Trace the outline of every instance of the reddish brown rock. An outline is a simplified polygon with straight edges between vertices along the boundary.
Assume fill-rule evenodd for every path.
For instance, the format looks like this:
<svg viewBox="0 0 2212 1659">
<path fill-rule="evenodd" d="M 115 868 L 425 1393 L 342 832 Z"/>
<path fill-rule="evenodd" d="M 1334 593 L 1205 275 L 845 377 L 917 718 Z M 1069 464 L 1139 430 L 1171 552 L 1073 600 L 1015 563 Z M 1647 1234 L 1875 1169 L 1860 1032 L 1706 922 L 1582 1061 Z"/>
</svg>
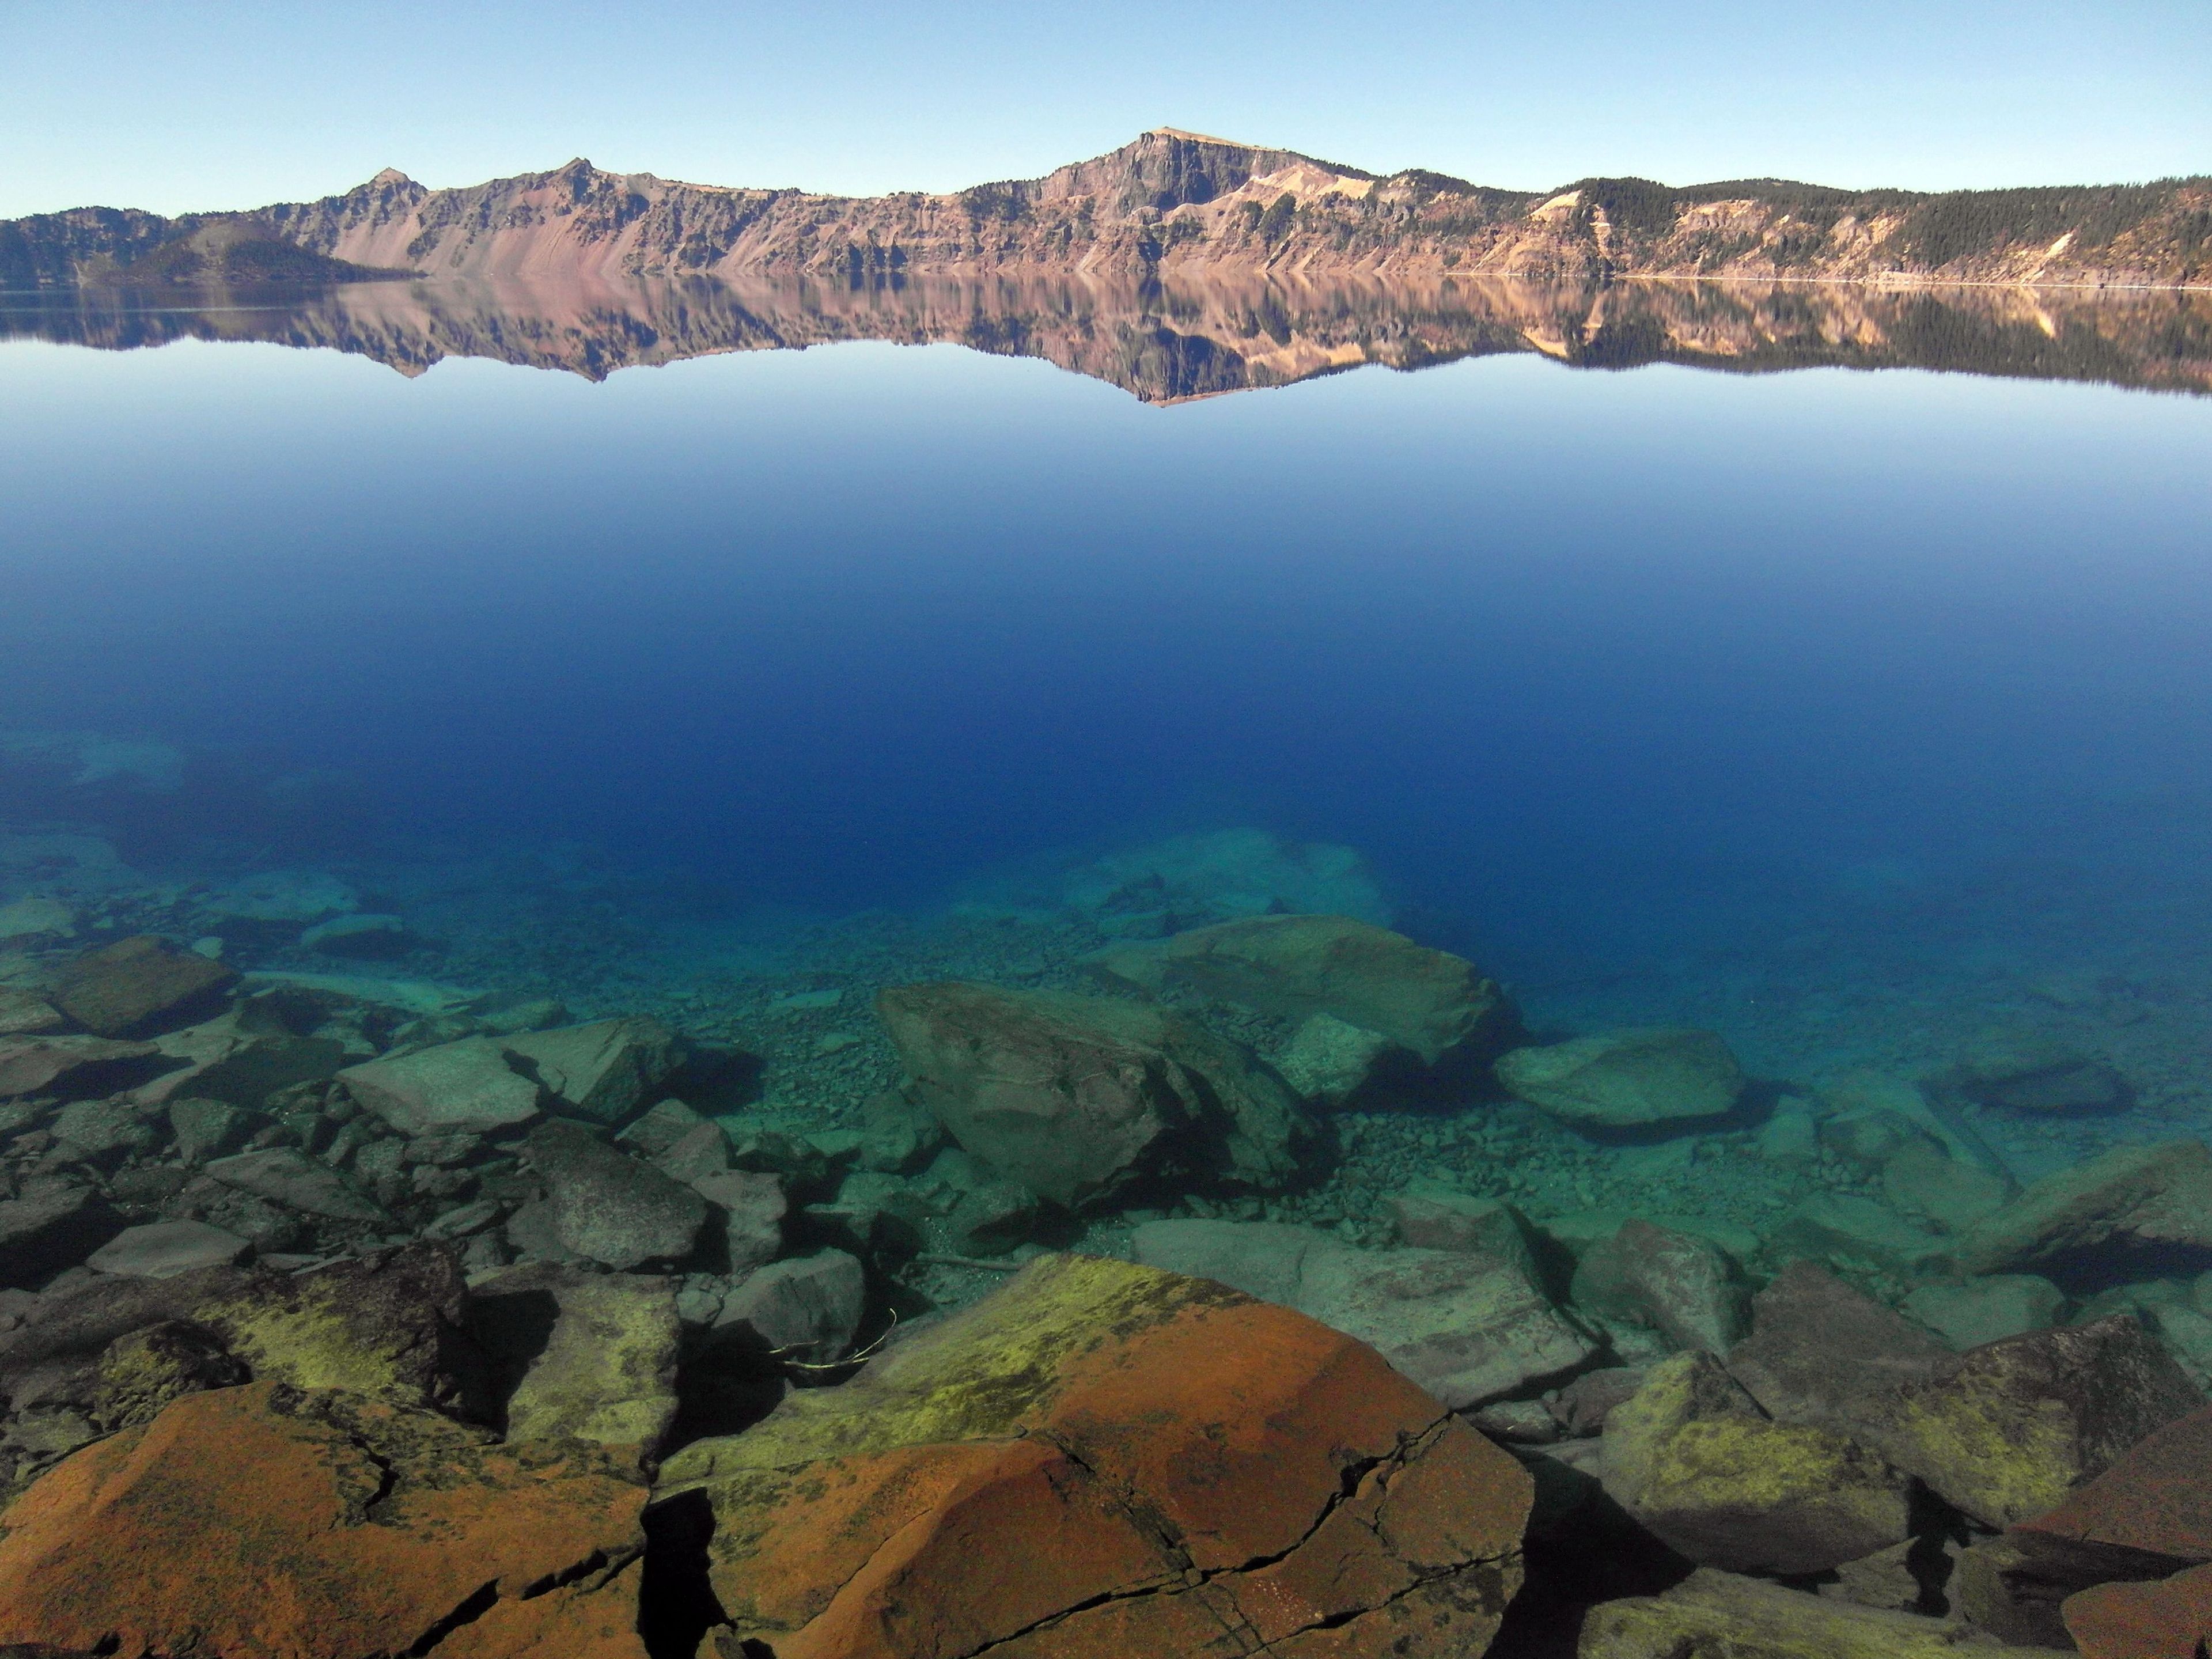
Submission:
<svg viewBox="0 0 2212 1659">
<path fill-rule="evenodd" d="M 2170 1571 L 2212 1561 L 2212 1407 L 2205 1407 L 2160 1428 L 2132 1447 L 2108 1469 L 2075 1491 L 2056 1508 L 2012 1529 L 2014 1540 L 2033 1555 L 2086 1550 L 2137 1552 L 2155 1559 L 2147 1565 Z"/>
<path fill-rule="evenodd" d="M 2087 1659 L 2199 1659 L 2212 1642 L 2212 1566 L 2199 1566 L 2161 1582 L 2106 1583 L 2075 1594 L 2064 1601 L 2062 1613 L 2067 1630 Z"/>
<path fill-rule="evenodd" d="M 1520 1577 L 1519 1540 L 1533 1494 L 1527 1474 L 1361 1346 L 1300 1316 L 1208 1283 L 1095 1257 L 1045 1257 L 991 1299 L 894 1349 L 854 1384 L 796 1394 L 754 1431 L 684 1449 L 663 1470 L 663 1494 L 703 1493 L 716 1523 L 708 1547 L 714 1591 L 733 1621 L 720 1651 L 763 1641 L 781 1659 L 993 1655 L 994 1659 L 1215 1659 L 1262 1651 L 1311 1659 L 1474 1659 L 1486 1650 Z"/>
<path fill-rule="evenodd" d="M 220 962 L 176 949 L 156 936 L 139 934 L 79 958 L 65 973 L 55 1001 L 59 1009 L 89 1031 L 106 1037 L 146 1036 L 187 1024 L 213 1012 L 239 975 Z"/>
<path fill-rule="evenodd" d="M 38 1482 L 0 1518 L 0 1642 L 128 1654 L 219 1653 L 225 1659 L 358 1659 L 435 1648 L 443 1659 L 560 1653 L 563 1659 L 643 1659 L 635 1630 L 641 1490 L 582 1446 L 508 1448 L 436 1415 L 331 1392 L 263 1383 L 185 1396 L 150 1423 L 86 1448 Z"/>
</svg>

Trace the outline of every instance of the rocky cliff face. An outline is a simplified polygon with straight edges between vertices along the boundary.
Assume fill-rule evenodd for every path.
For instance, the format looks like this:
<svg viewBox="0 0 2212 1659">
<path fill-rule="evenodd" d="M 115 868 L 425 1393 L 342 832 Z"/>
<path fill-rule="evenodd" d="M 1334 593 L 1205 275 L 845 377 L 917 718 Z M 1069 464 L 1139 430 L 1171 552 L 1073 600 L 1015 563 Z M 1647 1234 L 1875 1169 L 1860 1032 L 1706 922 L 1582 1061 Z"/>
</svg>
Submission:
<svg viewBox="0 0 2212 1659">
<path fill-rule="evenodd" d="M 2212 177 L 2137 186 L 1968 192 L 1849 191 L 1767 179 L 1674 189 L 1641 179 L 1599 179 L 1541 194 L 1492 189 L 1416 169 L 1380 176 L 1303 156 L 1162 128 L 1110 154 L 1036 179 L 983 185 L 957 193 L 857 198 L 695 185 L 601 171 L 580 159 L 558 170 L 435 191 L 390 170 L 340 197 L 189 222 L 93 209 L 0 225 L 0 283 L 24 286 L 79 280 L 102 260 L 124 271 L 180 234 L 202 234 L 218 220 L 251 221 L 258 234 L 349 265 L 454 278 L 799 275 L 857 280 L 894 274 L 1047 270 L 1135 275 L 1262 270 L 1279 276 L 1497 274 L 1587 280 L 1626 275 L 1774 279 L 1882 279 L 2180 286 L 2212 281 Z"/>
</svg>

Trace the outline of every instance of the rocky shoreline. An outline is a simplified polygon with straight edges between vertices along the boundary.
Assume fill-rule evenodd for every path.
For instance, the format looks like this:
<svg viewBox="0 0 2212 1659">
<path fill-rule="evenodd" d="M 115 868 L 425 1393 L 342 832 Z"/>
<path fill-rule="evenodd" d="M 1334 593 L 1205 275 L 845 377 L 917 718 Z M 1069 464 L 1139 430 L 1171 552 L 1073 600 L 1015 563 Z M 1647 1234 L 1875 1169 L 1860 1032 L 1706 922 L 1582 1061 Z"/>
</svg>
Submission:
<svg viewBox="0 0 2212 1659">
<path fill-rule="evenodd" d="M 2212 1152 L 2194 1137 L 2105 1146 L 2024 1183 L 1988 1137 L 2000 1121 L 2107 1122 L 2133 1085 L 2106 1060 L 2048 1039 L 1985 1045 L 1917 1079 L 1862 1073 L 1813 1088 L 1759 1079 L 1714 1033 L 1680 1026 L 1534 1032 L 1513 998 L 1468 962 L 1390 931 L 1379 890 L 1345 851 L 1215 836 L 1085 866 L 983 978 L 913 976 L 915 955 L 847 958 L 874 987 L 871 1021 L 844 988 L 775 992 L 744 1021 L 668 1004 L 580 1020 L 536 985 L 489 995 L 391 973 L 421 958 L 414 926 L 310 873 L 94 901 L 56 881 L 0 908 L 0 1644 L 54 1653 L 776 1655 L 1481 1654 L 1624 1659 L 1978 1651 L 2185 1656 L 2212 1630 L 2203 1454 L 2212 1429 Z M 766 1069 L 734 1030 L 786 1029 L 809 1063 Z"/>
</svg>

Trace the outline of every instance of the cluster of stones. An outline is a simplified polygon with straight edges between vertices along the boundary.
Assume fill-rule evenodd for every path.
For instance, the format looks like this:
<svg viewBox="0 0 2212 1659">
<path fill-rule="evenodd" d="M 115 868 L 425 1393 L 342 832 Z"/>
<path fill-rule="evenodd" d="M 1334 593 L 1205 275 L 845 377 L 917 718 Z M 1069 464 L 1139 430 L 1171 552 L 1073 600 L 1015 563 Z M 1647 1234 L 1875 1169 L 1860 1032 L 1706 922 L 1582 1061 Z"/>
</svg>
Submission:
<svg viewBox="0 0 2212 1659">
<path fill-rule="evenodd" d="M 685 1041 L 651 1018 L 569 1024 L 556 1007 L 404 1013 L 307 980 L 246 982 L 218 961 L 149 936 L 107 944 L 0 1007 L 0 1643 L 97 1653 L 851 1656 L 1480 1655 L 1500 1629 L 1531 1551 L 1635 1564 L 1674 1585 L 1656 1595 L 1598 1581 L 1571 1611 L 1585 1659 L 2069 1649 L 2114 1659 L 2193 1652 L 2212 1632 L 2212 1525 L 2203 1495 L 2212 1295 L 2183 1273 L 2212 1264 L 2212 1152 L 2196 1140 L 2126 1147 L 2021 1190 L 1942 1105 L 1948 1089 L 2026 1111 L 2076 1109 L 2117 1083 L 2072 1058 L 2039 1055 L 1841 1100 L 1756 1088 L 1712 1033 L 1644 1030 L 1532 1042 L 1509 998 L 1467 962 L 1346 916 L 1258 915 L 1114 945 L 1085 963 L 1085 992 L 947 981 L 884 988 L 876 1007 L 906 1076 L 854 1132 L 799 1137 L 717 1105 Z M 1338 1111 L 1436 1097 L 1514 1098 L 1594 1139 L 1723 1130 L 1864 1170 L 1866 1191 L 1818 1195 L 1761 1236 L 1634 1215 L 1534 1219 L 1504 1201 L 1430 1184 L 1389 1198 L 1386 1244 L 1261 1217 L 1329 1167 Z M 904 1282 L 910 1265 L 1002 1265 L 1005 1288 L 960 1312 L 933 1311 Z M 1042 1249 L 1127 1218 L 1125 1261 Z M 1263 1055 L 1218 1011 L 1265 1017 L 1289 1034 Z"/>
</svg>

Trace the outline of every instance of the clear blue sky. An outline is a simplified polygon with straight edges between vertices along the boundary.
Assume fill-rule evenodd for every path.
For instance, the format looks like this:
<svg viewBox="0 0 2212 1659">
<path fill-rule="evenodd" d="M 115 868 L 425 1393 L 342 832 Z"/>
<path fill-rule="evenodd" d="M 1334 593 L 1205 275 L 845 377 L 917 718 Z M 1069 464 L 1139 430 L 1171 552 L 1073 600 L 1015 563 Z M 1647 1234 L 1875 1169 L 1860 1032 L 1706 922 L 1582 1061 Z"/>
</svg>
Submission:
<svg viewBox="0 0 2212 1659">
<path fill-rule="evenodd" d="M 311 198 L 343 189 L 388 164 L 441 186 L 552 167 L 580 154 L 605 167 L 711 182 L 867 192 L 904 187 L 939 190 L 1044 171 L 1162 124 L 1286 146 L 1378 170 L 1420 164 L 1490 183 L 1534 188 L 1607 172 L 1683 182 L 1759 174 L 1928 187 L 2124 179 L 2212 170 L 2212 0 L 1865 0 L 1814 7 L 1784 0 L 1370 1 L 1363 4 L 954 0 L 949 4 L 643 0 L 639 3 L 256 3 L 247 0 L 0 0 L 0 216 L 96 203 L 172 211 Z"/>
</svg>

